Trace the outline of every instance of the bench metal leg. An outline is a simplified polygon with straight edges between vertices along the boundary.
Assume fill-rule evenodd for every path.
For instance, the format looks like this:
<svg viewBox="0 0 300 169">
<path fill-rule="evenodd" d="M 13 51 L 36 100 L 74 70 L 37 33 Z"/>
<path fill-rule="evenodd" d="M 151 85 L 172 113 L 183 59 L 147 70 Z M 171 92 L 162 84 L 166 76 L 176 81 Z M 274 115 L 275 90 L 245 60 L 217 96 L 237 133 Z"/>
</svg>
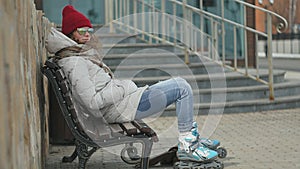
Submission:
<svg viewBox="0 0 300 169">
<path fill-rule="evenodd" d="M 86 145 L 80 143 L 76 145 L 76 148 L 78 156 L 79 161 L 78 168 L 79 169 L 85 169 L 85 166 L 87 162 L 89 157 L 88 154 L 88 149 Z"/>
<path fill-rule="evenodd" d="M 149 161 L 152 147 L 153 143 L 153 141 L 149 139 L 144 139 L 143 142 L 143 149 L 141 162 L 140 167 L 142 169 L 148 169 L 149 165 Z"/>
<path fill-rule="evenodd" d="M 77 142 L 76 145 L 76 149 L 78 156 L 79 162 L 78 169 L 85 169 L 86 164 L 89 159 L 93 153 L 98 149 L 94 147 L 90 150 L 88 150 L 88 146 L 79 142 Z"/>
<path fill-rule="evenodd" d="M 63 163 L 69 163 L 73 162 L 78 155 L 77 152 L 77 147 L 75 147 L 75 149 L 71 156 L 64 156 L 62 160 Z"/>
</svg>

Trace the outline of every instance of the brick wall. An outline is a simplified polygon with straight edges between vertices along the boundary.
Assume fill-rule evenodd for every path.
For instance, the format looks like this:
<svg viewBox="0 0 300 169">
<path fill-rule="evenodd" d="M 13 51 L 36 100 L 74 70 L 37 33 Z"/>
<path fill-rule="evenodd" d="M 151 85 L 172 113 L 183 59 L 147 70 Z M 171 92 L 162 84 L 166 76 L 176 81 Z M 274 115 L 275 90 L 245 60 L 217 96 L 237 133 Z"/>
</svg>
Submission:
<svg viewBox="0 0 300 169">
<path fill-rule="evenodd" d="M 49 22 L 40 11 L 36 11 L 33 0 L 0 0 L 0 52 L 1 56 L 0 67 L 0 82 L 1 80 L 0 90 L 1 95 L 0 106 L 0 169 L 39 169 L 43 167 L 48 145 L 47 142 L 48 138 L 47 123 L 47 100 L 44 92 L 45 84 L 40 71 L 40 67 L 46 58 L 46 52 L 44 46 L 44 38 L 46 33 L 50 26 Z"/>
<path fill-rule="evenodd" d="M 290 0 L 276 0 L 273 2 L 275 3 L 271 5 L 268 0 L 263 1 L 263 4 L 259 4 L 258 1 L 259 0 L 256 0 L 256 5 L 263 8 L 267 9 L 276 13 L 280 15 L 285 18 L 288 22 L 289 26 L 291 26 L 294 24 L 300 24 L 300 9 L 299 11 L 300 6 L 300 2 L 299 0 L 295 1 L 295 12 L 294 17 L 290 9 Z M 266 15 L 262 12 L 258 10 L 255 12 L 256 18 L 256 28 L 260 31 L 264 32 L 267 29 L 265 28 L 266 22 Z M 273 34 L 277 34 L 276 28 L 275 27 L 277 24 L 282 22 L 282 21 L 275 17 L 273 17 Z M 290 27 L 283 33 L 290 33 L 291 31 L 291 27 Z"/>
<path fill-rule="evenodd" d="M 254 48 L 256 44 L 255 43 L 255 34 L 251 33 L 252 32 L 247 31 L 247 47 L 248 63 L 248 67 L 255 67 L 256 65 L 255 52 L 255 48 Z M 256 21 L 255 14 L 255 10 L 251 8 L 247 7 L 246 10 L 246 22 L 247 26 L 254 28 L 255 28 Z M 239 67 L 244 67 L 245 65 L 245 59 L 238 59 L 237 62 Z M 255 0 L 247 0 L 246 2 L 250 3 L 251 4 L 255 4 Z"/>
<path fill-rule="evenodd" d="M 256 63 L 255 54 L 255 49 L 254 47 L 256 46 L 255 41 L 255 34 L 251 33 L 248 30 L 247 34 L 247 38 L 248 52 L 248 63 L 249 67 L 255 67 Z M 255 26 L 255 10 L 251 8 L 247 8 L 246 11 L 247 15 L 246 16 L 247 22 L 247 26 L 254 28 Z M 248 3 L 255 4 L 255 0 L 247 0 Z"/>
</svg>

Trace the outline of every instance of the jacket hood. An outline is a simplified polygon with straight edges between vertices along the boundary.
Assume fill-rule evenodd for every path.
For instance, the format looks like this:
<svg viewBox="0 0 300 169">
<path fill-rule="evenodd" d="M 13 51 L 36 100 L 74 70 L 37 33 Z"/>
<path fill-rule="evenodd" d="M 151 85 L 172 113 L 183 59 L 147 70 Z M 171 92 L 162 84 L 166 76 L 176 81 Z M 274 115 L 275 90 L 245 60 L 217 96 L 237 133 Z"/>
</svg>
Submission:
<svg viewBox="0 0 300 169">
<path fill-rule="evenodd" d="M 46 40 L 46 49 L 47 49 L 49 53 L 54 54 L 60 50 L 64 48 L 72 46 L 77 45 L 77 43 L 65 35 L 61 32 L 52 27 L 48 36 Z"/>
</svg>

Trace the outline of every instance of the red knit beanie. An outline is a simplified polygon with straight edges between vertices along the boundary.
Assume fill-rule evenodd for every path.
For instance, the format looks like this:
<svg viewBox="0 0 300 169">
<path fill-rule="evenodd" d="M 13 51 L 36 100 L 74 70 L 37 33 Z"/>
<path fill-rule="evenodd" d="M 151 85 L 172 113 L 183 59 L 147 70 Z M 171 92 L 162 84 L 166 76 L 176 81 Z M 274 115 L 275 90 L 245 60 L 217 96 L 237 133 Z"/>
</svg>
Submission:
<svg viewBox="0 0 300 169">
<path fill-rule="evenodd" d="M 89 27 L 91 28 L 92 26 L 89 19 L 86 17 L 81 13 L 74 9 L 74 7 L 70 5 L 68 5 L 63 9 L 62 14 L 62 33 L 64 33 L 66 35 L 70 34 L 73 31 L 78 28 L 83 27 Z"/>
</svg>

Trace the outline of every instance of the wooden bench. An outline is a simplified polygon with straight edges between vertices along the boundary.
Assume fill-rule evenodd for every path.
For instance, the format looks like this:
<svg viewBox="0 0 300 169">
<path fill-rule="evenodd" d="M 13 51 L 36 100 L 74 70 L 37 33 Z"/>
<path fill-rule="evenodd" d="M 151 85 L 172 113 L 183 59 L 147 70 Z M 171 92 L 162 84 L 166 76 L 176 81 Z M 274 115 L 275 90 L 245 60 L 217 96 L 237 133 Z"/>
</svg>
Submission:
<svg viewBox="0 0 300 169">
<path fill-rule="evenodd" d="M 42 68 L 42 72 L 47 78 L 49 83 L 52 88 L 57 99 L 62 113 L 67 125 L 75 139 L 75 149 L 71 156 L 67 156 L 63 157 L 62 162 L 73 162 L 77 156 L 79 160 L 78 169 L 84 169 L 87 162 L 94 152 L 101 148 L 123 144 L 127 146 L 121 151 L 121 157 L 123 161 L 129 164 L 134 164 L 143 169 L 147 169 L 149 166 L 149 159 L 153 143 L 158 141 L 156 133 L 146 124 L 142 121 L 135 121 L 119 124 L 107 124 L 104 119 L 91 116 L 90 115 L 89 120 L 96 120 L 97 124 L 96 129 L 98 135 L 92 139 L 91 134 L 84 130 L 86 124 L 82 124 L 79 119 L 77 113 L 85 113 L 83 112 L 77 112 L 74 106 L 70 84 L 63 71 L 52 58 L 47 60 Z M 137 155 L 137 149 L 132 145 L 135 143 L 142 143 L 142 151 L 141 155 Z"/>
</svg>

